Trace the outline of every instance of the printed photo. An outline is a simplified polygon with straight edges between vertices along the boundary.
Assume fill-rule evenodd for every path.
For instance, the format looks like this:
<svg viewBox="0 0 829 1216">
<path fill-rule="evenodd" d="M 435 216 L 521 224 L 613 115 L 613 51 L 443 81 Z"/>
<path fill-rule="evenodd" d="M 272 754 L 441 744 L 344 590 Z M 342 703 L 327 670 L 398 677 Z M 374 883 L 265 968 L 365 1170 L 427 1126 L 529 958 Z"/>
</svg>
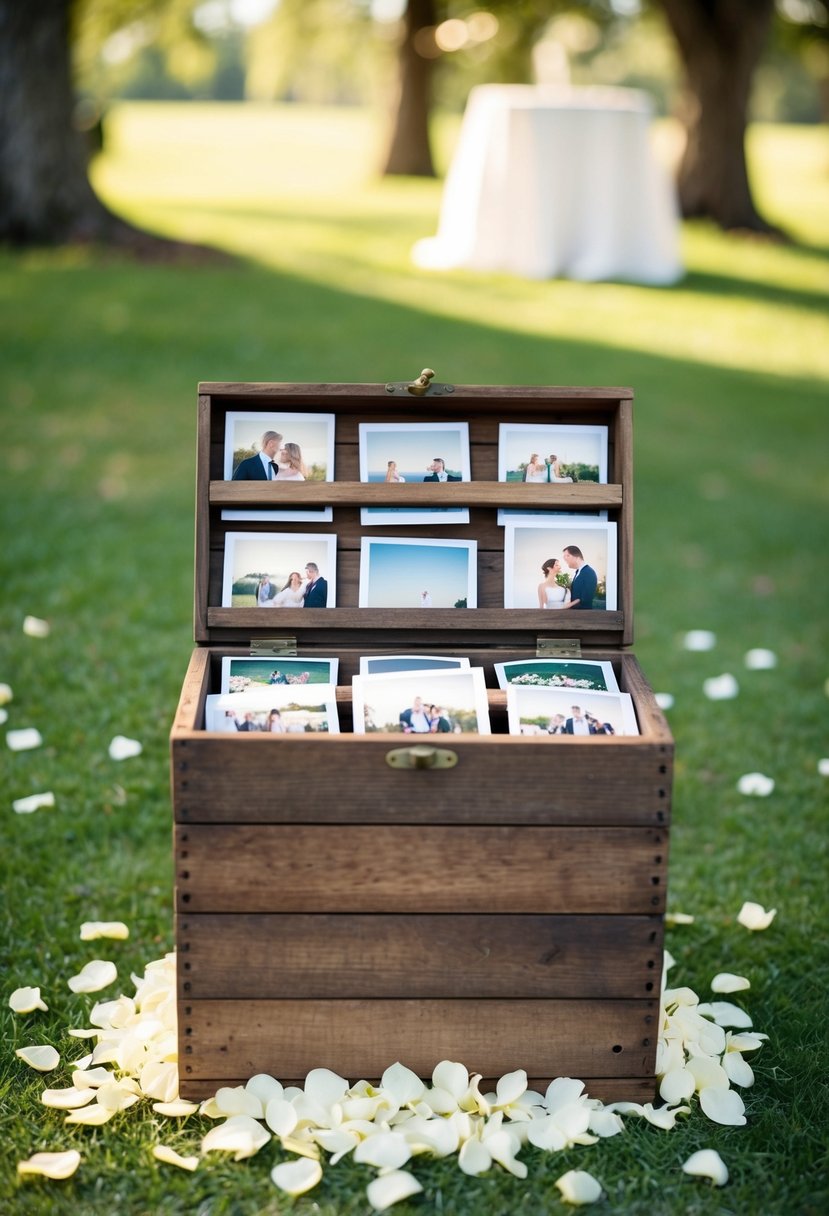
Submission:
<svg viewBox="0 0 829 1216">
<path fill-rule="evenodd" d="M 244 412 L 230 411 L 226 416 L 224 464 L 225 480 L 297 482 L 304 481 L 323 483 L 334 480 L 335 415 L 282 412 Z M 226 520 L 270 521 L 279 520 L 330 522 L 332 518 L 331 506 L 318 508 L 222 509 L 222 518 Z"/>
<path fill-rule="evenodd" d="M 459 482 L 471 480 L 468 429 L 468 423 L 360 423 L 359 431 L 360 480 L 364 482 L 395 484 L 433 482 Z M 361 509 L 361 520 L 364 525 L 401 525 L 406 522 L 447 524 L 469 523 L 468 508 L 424 508 L 396 507 L 390 504 L 379 507 L 367 507 Z"/>
<path fill-rule="evenodd" d="M 339 727 L 335 688 L 329 684 L 281 686 L 244 693 L 215 694 L 207 697 L 205 707 L 205 729 L 225 733 L 259 733 L 283 735 L 296 734 L 339 734 Z"/>
<path fill-rule="evenodd" d="M 520 521 L 511 520 L 505 525 L 504 548 L 505 585 L 504 590 L 504 607 L 511 608 L 575 611 L 586 610 L 617 610 L 617 540 L 615 523 L 590 519 L 580 515 L 550 519 L 526 517 Z"/>
<path fill-rule="evenodd" d="M 426 655 L 386 655 L 384 656 L 364 656 L 360 658 L 359 673 L 363 675 L 408 671 L 470 668 L 469 658 L 450 658 Z"/>
<path fill-rule="evenodd" d="M 371 608 L 475 608 L 477 604 L 477 545 L 475 541 L 397 538 L 376 539 L 364 537 L 361 542 L 359 606 Z"/>
<path fill-rule="evenodd" d="M 591 691 L 604 691 L 619 692 L 619 686 L 611 663 L 604 661 L 570 660 L 553 660 L 535 658 L 493 664 L 499 687 L 504 690 L 511 684 L 527 687 L 558 688 Z"/>
<path fill-rule="evenodd" d="M 427 670 L 414 673 L 393 673 L 381 675 L 355 676 L 352 683 L 354 733 L 391 732 L 409 736 L 438 735 L 455 735 L 467 733 L 490 734 L 490 728 L 487 695 L 482 668 L 470 668 L 453 671 Z"/>
<path fill-rule="evenodd" d="M 227 532 L 225 540 L 225 547 L 222 607 L 256 607 L 266 610 L 333 607 L 335 603 L 336 567 L 336 535 L 265 532 L 261 533 Z"/>
<path fill-rule="evenodd" d="M 509 684 L 507 688 L 507 705 L 510 734 L 558 737 L 583 736 L 619 736 L 640 734 L 630 694 L 551 688 L 543 688 Z"/>
<path fill-rule="evenodd" d="M 238 694 L 264 690 L 274 686 L 317 684 L 337 684 L 338 658 L 304 658 L 300 657 L 263 659 L 248 657 L 234 657 L 224 656 L 222 661 L 220 693 Z"/>
<path fill-rule="evenodd" d="M 543 425 L 502 423 L 499 427 L 499 481 L 547 484 L 571 484 L 580 482 L 607 483 L 608 427 L 595 425 Z"/>
</svg>

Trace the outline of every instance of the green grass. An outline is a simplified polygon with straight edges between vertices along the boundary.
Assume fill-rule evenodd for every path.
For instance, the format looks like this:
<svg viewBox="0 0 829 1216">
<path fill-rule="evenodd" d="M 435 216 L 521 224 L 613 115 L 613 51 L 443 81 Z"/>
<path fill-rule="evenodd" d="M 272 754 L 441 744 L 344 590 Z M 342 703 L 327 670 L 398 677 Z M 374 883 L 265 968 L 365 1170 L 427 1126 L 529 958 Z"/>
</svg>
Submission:
<svg viewBox="0 0 829 1216">
<path fill-rule="evenodd" d="M 631 384 L 636 392 L 636 652 L 655 687 L 673 692 L 677 757 L 669 901 L 698 920 L 669 934 L 678 980 L 705 992 L 716 970 L 734 970 L 753 980 L 745 1004 L 770 1041 L 754 1059 L 758 1084 L 746 1093 L 747 1128 L 719 1128 L 697 1114 L 673 1134 L 630 1123 L 624 1137 L 555 1156 L 529 1153 L 526 1183 L 499 1172 L 469 1181 L 451 1161 L 415 1164 L 427 1193 L 396 1211 L 471 1214 L 564 1212 L 552 1183 L 572 1166 L 591 1170 L 608 1191 L 601 1212 L 714 1216 L 822 1214 L 829 1202 L 821 1155 L 826 1142 L 826 783 L 815 768 L 827 747 L 826 389 L 829 378 L 829 174 L 819 131 L 764 127 L 751 132 L 750 151 L 760 204 L 795 237 L 791 246 L 728 238 L 703 225 L 686 226 L 683 239 L 689 275 L 670 289 L 415 271 L 408 259 L 412 242 L 436 230 L 439 183 L 374 178 L 376 123 L 362 111 L 132 105 L 113 112 L 95 182 L 117 208 L 148 227 L 229 248 L 241 260 L 224 267 L 133 266 L 113 257 L 69 250 L 0 256 L 0 407 L 3 415 L 1 676 L 14 687 L 8 726 L 37 725 L 46 743 L 37 753 L 2 752 L 3 989 L 40 982 L 51 1012 L 14 1020 L 2 1000 L 0 1209 L 24 1213 L 145 1214 L 364 1213 L 368 1171 L 344 1161 L 303 1201 L 281 1199 L 268 1180 L 274 1148 L 239 1166 L 211 1159 L 193 1177 L 153 1164 L 148 1153 L 159 1136 L 181 1148 L 198 1143 L 197 1120 L 176 1131 L 151 1114 L 128 1112 L 103 1129 L 69 1129 L 37 1100 L 45 1082 L 13 1057 L 16 1045 L 48 1041 L 77 1058 L 64 1028 L 85 1023 L 90 999 L 71 995 L 63 980 L 92 955 L 77 937 L 84 919 L 125 919 L 133 936 L 101 951 L 119 964 L 119 986 L 173 943 L 166 735 L 191 647 L 195 387 L 198 380 L 399 380 L 432 365 L 441 379 L 465 383 Z M 15 1182 L 14 1163 L 38 1149 L 79 1146 L 85 1163 L 69 1183 Z M 721 1192 L 681 1174 L 681 1161 L 702 1145 L 718 1148 L 732 1172 Z M 746 897 L 780 909 L 771 930 L 752 936 L 733 923 Z M 735 702 L 707 702 L 701 680 L 732 670 L 743 690 Z M 740 798 L 736 778 L 756 768 L 776 778 L 767 800 Z M 685 653 L 677 637 L 695 626 L 715 630 L 719 646 L 708 655 Z M 58 808 L 16 817 L 11 799 L 53 788 Z M 106 754 L 116 732 L 142 739 L 144 755 L 118 766 Z M 741 658 L 751 646 L 770 646 L 781 658 L 776 672 L 747 672 Z M 27 611 L 53 621 L 52 636 L 39 642 L 20 633 Z M 444 165 L 456 127 L 448 121 L 437 131 Z"/>
</svg>

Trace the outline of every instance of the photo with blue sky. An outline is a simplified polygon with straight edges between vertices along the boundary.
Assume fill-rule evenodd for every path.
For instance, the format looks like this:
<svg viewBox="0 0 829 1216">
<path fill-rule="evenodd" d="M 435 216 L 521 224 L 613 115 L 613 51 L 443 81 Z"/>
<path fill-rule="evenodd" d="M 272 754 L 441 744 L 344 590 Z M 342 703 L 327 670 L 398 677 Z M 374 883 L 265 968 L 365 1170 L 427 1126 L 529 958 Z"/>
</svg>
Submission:
<svg viewBox="0 0 829 1216">
<path fill-rule="evenodd" d="M 477 607 L 476 546 L 475 541 L 454 541 L 363 538 L 361 546 L 360 589 L 360 607 L 421 608 L 424 591 L 429 594 L 432 608 L 454 608 L 459 601 L 465 600 L 467 607 Z"/>
<path fill-rule="evenodd" d="M 408 482 L 424 480 L 430 473 L 429 467 L 436 457 L 444 460 L 446 472 L 465 480 L 470 480 L 468 429 L 467 423 L 410 424 L 368 424 L 359 424 L 361 480 L 371 482 L 385 481 L 389 461 L 396 461 L 398 474 Z"/>
</svg>

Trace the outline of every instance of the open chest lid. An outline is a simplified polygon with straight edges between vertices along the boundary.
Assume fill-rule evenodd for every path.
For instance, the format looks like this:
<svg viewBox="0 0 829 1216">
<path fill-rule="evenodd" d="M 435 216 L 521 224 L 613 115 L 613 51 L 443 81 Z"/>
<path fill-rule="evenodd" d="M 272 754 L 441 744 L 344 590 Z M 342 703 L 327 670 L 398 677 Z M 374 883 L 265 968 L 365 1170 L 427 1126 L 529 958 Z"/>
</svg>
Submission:
<svg viewBox="0 0 829 1216">
<path fill-rule="evenodd" d="M 355 647 L 399 650 L 494 645 L 527 648 L 551 655 L 630 645 L 633 634 L 632 390 L 625 388 L 454 385 L 434 383 L 426 372 L 413 382 L 377 384 L 202 383 L 199 387 L 195 566 L 195 641 L 217 645 L 247 644 L 263 654 Z M 476 607 L 424 606 L 414 595 L 410 606 L 360 605 L 361 562 L 371 564 L 393 554 L 407 567 L 406 543 L 423 556 L 416 540 L 474 542 L 476 551 L 468 557 L 475 597 L 459 599 Z M 585 563 L 595 568 L 596 595 L 593 608 L 546 611 L 537 606 L 542 563 L 579 541 Z M 257 606 L 256 581 L 267 572 L 277 587 L 319 551 L 332 592 L 327 607 Z M 265 431 L 277 432 L 287 444 L 302 439 L 307 480 L 268 479 L 258 454 Z M 468 437 L 468 468 L 461 481 L 427 481 L 420 440 L 449 456 Z M 362 509 L 429 509 L 429 522 L 363 522 Z M 396 458 L 406 481 L 380 481 L 373 465 L 361 481 L 361 423 L 364 465 Z M 560 480 L 524 481 L 523 467 L 535 452 L 533 469 L 557 467 Z M 364 539 L 405 541 L 400 547 L 374 546 L 370 557 L 360 558 Z M 233 479 L 234 469 L 253 452 L 252 479 Z M 468 511 L 468 522 L 437 522 L 446 508 Z M 452 546 L 436 545 L 436 572 Z M 403 574 L 392 576 L 399 602 Z M 505 608 L 505 582 L 509 581 L 509 600 L 518 606 Z M 562 562 L 562 575 L 575 575 Z"/>
</svg>

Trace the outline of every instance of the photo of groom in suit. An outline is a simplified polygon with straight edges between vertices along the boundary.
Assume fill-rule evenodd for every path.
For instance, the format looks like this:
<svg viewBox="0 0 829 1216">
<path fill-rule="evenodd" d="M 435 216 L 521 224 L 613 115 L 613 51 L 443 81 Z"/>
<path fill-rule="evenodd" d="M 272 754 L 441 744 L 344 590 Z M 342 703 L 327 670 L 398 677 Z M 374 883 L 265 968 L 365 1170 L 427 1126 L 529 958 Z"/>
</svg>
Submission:
<svg viewBox="0 0 829 1216">
<path fill-rule="evenodd" d="M 570 607 L 575 610 L 592 609 L 598 582 L 597 575 L 594 569 L 586 563 L 581 549 L 577 546 L 569 545 L 563 549 L 564 560 L 569 569 L 574 572 L 570 586 L 571 600 Z"/>
<path fill-rule="evenodd" d="M 305 567 L 305 574 L 308 581 L 304 593 L 303 608 L 326 607 L 328 595 L 328 584 L 326 579 L 320 575 L 318 564 L 309 561 Z"/>
<path fill-rule="evenodd" d="M 233 475 L 233 480 L 273 480 L 277 478 L 279 469 L 276 458 L 283 441 L 283 436 L 272 430 L 266 430 L 260 439 L 260 452 L 240 462 Z"/>
<path fill-rule="evenodd" d="M 456 475 L 448 474 L 445 469 L 445 461 L 441 458 L 434 458 L 431 464 L 427 466 L 428 472 L 426 477 L 423 478 L 424 482 L 460 482 L 462 479 L 460 475 Z"/>
</svg>

